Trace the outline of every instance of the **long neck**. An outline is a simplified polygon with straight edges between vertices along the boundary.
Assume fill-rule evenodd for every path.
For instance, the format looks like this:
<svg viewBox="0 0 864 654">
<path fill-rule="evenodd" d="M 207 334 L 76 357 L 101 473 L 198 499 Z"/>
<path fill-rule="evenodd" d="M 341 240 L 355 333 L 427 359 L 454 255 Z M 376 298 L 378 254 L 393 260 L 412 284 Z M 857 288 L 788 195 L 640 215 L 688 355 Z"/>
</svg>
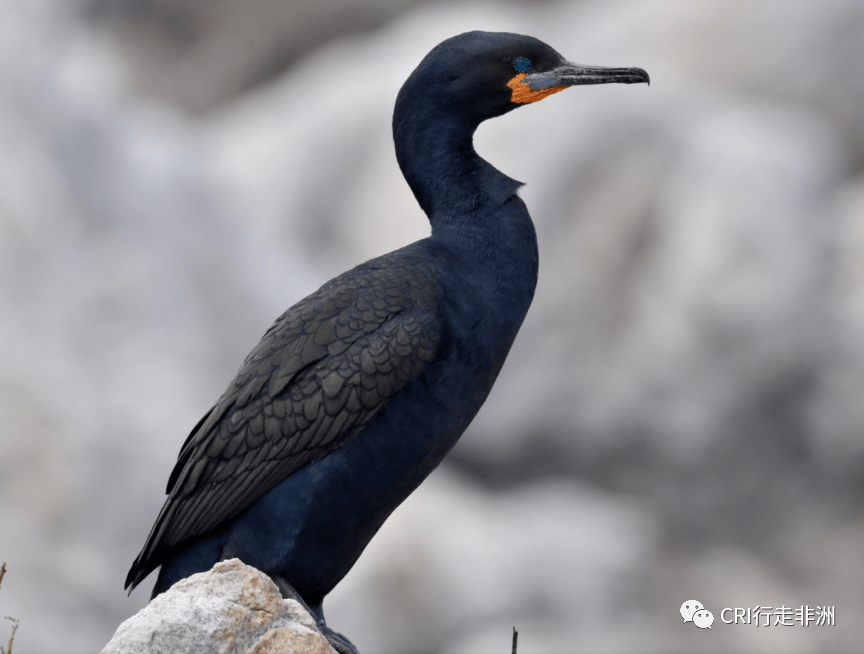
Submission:
<svg viewBox="0 0 864 654">
<path fill-rule="evenodd" d="M 445 241 L 456 240 L 468 247 L 483 246 L 475 241 L 483 232 L 488 237 L 502 229 L 506 232 L 521 225 L 501 225 L 501 220 L 519 223 L 533 234 L 530 217 L 516 194 L 521 184 L 500 172 L 478 155 L 473 146 L 473 135 L 478 124 L 449 115 L 433 106 L 418 107 L 417 103 L 397 102 L 393 125 L 397 161 L 418 202 L 430 220 L 433 239 Z M 502 207 L 517 199 L 519 205 L 502 212 Z M 403 107 L 410 104 L 410 111 Z"/>
<path fill-rule="evenodd" d="M 462 253 L 477 264 L 477 275 L 485 280 L 489 293 L 500 298 L 503 306 L 515 307 L 520 322 L 532 299 L 537 277 L 538 258 L 536 236 L 531 218 L 517 191 L 521 184 L 503 174 L 476 154 L 472 140 L 477 125 L 448 115 L 432 106 L 403 100 L 400 96 L 394 116 L 394 136 L 397 158 L 406 179 L 432 225 L 432 239 Z"/>
</svg>

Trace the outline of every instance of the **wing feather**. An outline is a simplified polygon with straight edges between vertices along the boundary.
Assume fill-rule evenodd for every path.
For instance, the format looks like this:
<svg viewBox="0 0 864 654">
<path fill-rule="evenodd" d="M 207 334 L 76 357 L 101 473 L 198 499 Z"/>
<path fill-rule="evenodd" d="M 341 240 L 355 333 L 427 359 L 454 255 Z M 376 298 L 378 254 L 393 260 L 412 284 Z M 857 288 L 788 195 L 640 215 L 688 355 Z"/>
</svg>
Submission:
<svg viewBox="0 0 864 654">
<path fill-rule="evenodd" d="M 353 438 L 409 381 L 420 375 L 425 365 L 433 359 L 440 337 L 435 286 L 415 269 L 365 264 L 337 278 L 284 313 L 249 354 L 231 386 L 186 439 L 168 483 L 169 496 L 143 548 L 126 578 L 132 588 L 158 566 L 175 546 L 202 535 L 237 515 L 298 469 L 327 455 Z"/>
</svg>

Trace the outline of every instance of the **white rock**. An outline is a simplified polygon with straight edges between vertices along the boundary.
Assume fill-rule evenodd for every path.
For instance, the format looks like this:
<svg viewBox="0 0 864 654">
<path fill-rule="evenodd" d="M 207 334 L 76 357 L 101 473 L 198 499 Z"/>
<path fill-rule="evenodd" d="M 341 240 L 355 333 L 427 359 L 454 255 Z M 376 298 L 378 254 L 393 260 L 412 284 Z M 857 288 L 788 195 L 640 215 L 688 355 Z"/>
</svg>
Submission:
<svg viewBox="0 0 864 654">
<path fill-rule="evenodd" d="M 282 598 L 276 586 L 266 575 L 235 558 L 217 564 L 208 572 L 195 574 L 177 583 L 134 616 L 122 623 L 101 654 L 155 654 L 163 652 L 184 652 L 188 654 L 250 654 L 281 653 L 327 654 L 334 651 L 317 629 L 314 618 L 296 601 Z"/>
</svg>

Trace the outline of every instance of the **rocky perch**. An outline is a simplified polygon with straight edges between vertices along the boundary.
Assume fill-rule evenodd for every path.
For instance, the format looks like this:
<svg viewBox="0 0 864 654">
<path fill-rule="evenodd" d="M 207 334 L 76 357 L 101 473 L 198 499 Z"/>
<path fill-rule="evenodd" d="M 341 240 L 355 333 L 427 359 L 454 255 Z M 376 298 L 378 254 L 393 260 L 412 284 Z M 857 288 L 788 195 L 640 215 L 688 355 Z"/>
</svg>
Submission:
<svg viewBox="0 0 864 654">
<path fill-rule="evenodd" d="M 177 583 L 135 615 L 122 623 L 101 654 L 165 654 L 173 652 L 192 654 L 335 654 L 333 650 L 317 628 L 315 620 L 297 601 L 282 598 L 276 584 L 263 573 L 237 559 L 217 563 L 210 571 L 193 575 Z"/>
</svg>

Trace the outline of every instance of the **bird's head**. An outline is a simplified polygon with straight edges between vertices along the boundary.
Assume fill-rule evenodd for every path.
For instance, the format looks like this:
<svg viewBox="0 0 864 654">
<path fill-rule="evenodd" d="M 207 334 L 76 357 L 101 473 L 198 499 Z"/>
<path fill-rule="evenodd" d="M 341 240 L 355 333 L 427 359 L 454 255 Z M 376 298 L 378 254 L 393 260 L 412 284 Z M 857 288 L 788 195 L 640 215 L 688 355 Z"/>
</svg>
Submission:
<svg viewBox="0 0 864 654">
<path fill-rule="evenodd" d="M 535 102 L 571 86 L 586 84 L 619 83 L 649 83 L 649 75 L 640 68 L 612 68 L 585 66 L 568 62 L 556 51 L 536 38 L 510 33 L 495 33 L 475 31 L 462 34 L 443 41 L 424 58 L 400 91 L 397 110 L 401 102 L 407 110 L 421 103 L 477 125 L 484 120 L 501 115 L 523 104 Z"/>
<path fill-rule="evenodd" d="M 472 135 L 480 123 L 575 85 L 609 83 L 649 83 L 648 73 L 639 68 L 608 68 L 584 66 L 568 62 L 554 49 L 535 38 L 516 34 L 474 31 L 456 36 L 439 43 L 421 62 L 402 87 L 397 98 L 393 119 L 393 131 L 397 160 L 421 207 L 430 217 L 437 207 L 450 206 L 460 179 L 470 179 L 465 173 L 481 163 L 495 170 L 475 154 Z M 519 187 L 518 183 L 498 173 L 507 183 L 499 187 L 508 198 Z"/>
</svg>

